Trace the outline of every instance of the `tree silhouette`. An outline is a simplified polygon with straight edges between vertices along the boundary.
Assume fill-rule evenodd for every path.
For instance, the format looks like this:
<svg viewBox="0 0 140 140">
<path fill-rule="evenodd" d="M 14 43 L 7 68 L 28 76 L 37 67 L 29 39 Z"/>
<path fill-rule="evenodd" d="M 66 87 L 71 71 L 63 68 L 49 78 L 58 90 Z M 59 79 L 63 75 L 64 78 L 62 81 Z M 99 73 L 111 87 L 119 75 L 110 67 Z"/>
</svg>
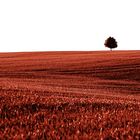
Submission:
<svg viewBox="0 0 140 140">
<path fill-rule="evenodd" d="M 113 48 L 117 48 L 117 44 L 116 40 L 112 37 L 110 37 L 106 39 L 104 44 L 106 48 L 107 47 L 111 49 L 109 50 L 115 49 Z"/>
</svg>

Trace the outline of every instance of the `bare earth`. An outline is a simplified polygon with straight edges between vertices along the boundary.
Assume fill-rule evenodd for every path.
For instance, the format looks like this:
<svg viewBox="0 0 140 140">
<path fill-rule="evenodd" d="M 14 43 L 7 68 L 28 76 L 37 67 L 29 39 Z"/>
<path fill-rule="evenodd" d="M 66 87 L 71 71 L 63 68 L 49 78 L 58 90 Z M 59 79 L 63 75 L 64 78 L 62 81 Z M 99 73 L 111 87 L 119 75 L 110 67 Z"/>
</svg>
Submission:
<svg viewBox="0 0 140 140">
<path fill-rule="evenodd" d="M 54 140 L 65 139 L 69 140 L 74 139 L 80 139 L 84 140 L 88 139 L 99 140 L 114 140 L 120 139 L 124 140 L 131 139 L 140 140 L 140 51 L 96 51 L 94 52 L 41 52 L 19 53 L 0 53 L 0 140 L 7 139 L 52 139 Z"/>
</svg>

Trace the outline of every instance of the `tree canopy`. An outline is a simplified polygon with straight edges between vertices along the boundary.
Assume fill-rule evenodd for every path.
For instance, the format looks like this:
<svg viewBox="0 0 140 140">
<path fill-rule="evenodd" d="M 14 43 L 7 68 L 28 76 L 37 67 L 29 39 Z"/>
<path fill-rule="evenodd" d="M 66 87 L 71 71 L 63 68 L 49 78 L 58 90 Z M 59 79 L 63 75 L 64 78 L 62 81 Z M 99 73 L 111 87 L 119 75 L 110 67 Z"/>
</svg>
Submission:
<svg viewBox="0 0 140 140">
<path fill-rule="evenodd" d="M 112 37 L 110 37 L 106 39 L 104 44 L 106 48 L 107 47 L 111 49 L 111 50 L 115 48 L 117 48 L 117 44 L 116 40 Z"/>
</svg>

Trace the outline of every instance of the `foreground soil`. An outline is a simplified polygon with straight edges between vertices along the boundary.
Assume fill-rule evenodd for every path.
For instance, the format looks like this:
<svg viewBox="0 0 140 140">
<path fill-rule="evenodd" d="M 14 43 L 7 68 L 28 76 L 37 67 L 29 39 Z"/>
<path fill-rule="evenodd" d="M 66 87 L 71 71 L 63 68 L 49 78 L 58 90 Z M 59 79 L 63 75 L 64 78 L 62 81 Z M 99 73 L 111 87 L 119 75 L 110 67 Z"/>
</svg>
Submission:
<svg viewBox="0 0 140 140">
<path fill-rule="evenodd" d="M 98 140 L 133 139 L 140 140 L 140 51 L 111 51 L 101 52 L 41 52 L 19 53 L 1 53 L 0 56 L 0 139 L 42 139 L 82 139 L 84 140 L 89 139 Z"/>
</svg>

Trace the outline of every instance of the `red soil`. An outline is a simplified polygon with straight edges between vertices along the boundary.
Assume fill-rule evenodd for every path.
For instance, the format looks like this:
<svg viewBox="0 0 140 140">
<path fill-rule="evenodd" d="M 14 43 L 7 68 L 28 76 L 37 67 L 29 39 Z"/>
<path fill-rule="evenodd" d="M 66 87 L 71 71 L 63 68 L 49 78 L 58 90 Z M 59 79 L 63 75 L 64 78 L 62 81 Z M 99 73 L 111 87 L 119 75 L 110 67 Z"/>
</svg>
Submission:
<svg viewBox="0 0 140 140">
<path fill-rule="evenodd" d="M 41 52 L 19 53 L 1 53 L 0 56 L 0 139 L 38 139 L 92 139 L 140 139 L 140 70 L 140 51 L 120 51 L 104 52 Z"/>
</svg>

